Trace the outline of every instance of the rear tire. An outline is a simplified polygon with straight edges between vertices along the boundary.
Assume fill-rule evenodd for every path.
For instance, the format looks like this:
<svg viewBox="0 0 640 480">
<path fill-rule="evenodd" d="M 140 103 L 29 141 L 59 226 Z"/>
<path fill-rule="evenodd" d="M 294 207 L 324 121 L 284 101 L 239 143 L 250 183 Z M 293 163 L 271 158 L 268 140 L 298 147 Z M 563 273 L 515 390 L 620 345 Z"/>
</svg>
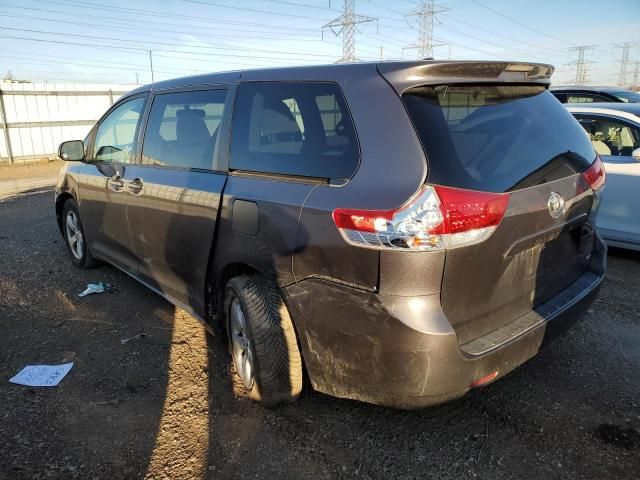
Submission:
<svg viewBox="0 0 640 480">
<path fill-rule="evenodd" d="M 294 401 L 300 394 L 302 387 L 302 363 L 294 328 L 286 307 L 275 286 L 262 277 L 255 275 L 243 275 L 230 279 L 226 286 L 225 293 L 224 311 L 230 349 L 235 370 L 248 393 L 249 398 L 261 402 L 267 406 L 274 406 L 281 403 Z"/>
<path fill-rule="evenodd" d="M 95 267 L 98 263 L 91 254 L 88 247 L 87 241 L 81 221 L 78 209 L 75 201 L 69 198 L 64 205 L 62 215 L 62 229 L 68 253 L 73 264 L 77 267 L 83 269 L 87 269 Z"/>
</svg>

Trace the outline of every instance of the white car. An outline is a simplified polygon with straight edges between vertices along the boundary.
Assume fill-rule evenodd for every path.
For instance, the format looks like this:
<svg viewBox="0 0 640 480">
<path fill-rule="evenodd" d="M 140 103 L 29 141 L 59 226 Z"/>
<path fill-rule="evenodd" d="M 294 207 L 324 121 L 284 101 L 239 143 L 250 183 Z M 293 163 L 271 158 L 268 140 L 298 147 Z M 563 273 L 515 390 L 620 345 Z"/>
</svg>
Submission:
<svg viewBox="0 0 640 480">
<path fill-rule="evenodd" d="M 596 151 L 604 161 L 607 178 L 597 219 L 597 228 L 608 245 L 636 250 L 640 250 L 640 202 L 638 196 L 640 192 L 640 104 L 614 103 L 593 103 L 566 107 L 574 115 L 589 135 Z"/>
</svg>

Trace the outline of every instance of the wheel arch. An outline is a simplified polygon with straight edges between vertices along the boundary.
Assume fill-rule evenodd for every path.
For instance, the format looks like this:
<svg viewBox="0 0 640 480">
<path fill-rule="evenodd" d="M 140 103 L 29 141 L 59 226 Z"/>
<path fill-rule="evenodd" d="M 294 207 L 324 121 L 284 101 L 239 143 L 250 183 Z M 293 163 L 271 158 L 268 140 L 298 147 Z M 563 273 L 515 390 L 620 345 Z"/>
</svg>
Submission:
<svg viewBox="0 0 640 480">
<path fill-rule="evenodd" d="M 75 200 L 74 196 L 70 193 L 65 191 L 60 194 L 56 197 L 55 204 L 56 220 L 61 234 L 63 233 L 62 220 L 62 214 L 64 207 L 65 203 L 70 199 Z"/>
<path fill-rule="evenodd" d="M 222 308 L 224 297 L 224 287 L 229 280 L 234 277 L 245 274 L 263 274 L 256 267 L 247 262 L 239 261 L 234 261 L 221 265 L 217 265 L 213 262 L 209 269 L 206 285 L 206 310 L 205 314 L 208 322 L 215 329 L 223 330 L 224 328 L 220 323 L 220 319 L 222 315 Z"/>
</svg>

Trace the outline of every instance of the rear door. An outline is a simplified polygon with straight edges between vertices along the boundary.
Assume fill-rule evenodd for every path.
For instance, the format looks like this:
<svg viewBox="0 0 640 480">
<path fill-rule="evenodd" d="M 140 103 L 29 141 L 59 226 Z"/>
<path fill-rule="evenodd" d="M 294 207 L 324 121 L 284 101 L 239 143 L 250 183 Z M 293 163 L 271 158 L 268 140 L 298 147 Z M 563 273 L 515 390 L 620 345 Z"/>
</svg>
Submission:
<svg viewBox="0 0 640 480">
<path fill-rule="evenodd" d="M 138 134 L 142 115 L 146 100 L 146 94 L 125 99 L 114 106 L 97 126 L 93 144 L 89 149 L 88 156 L 79 176 L 80 212 L 91 252 L 132 273 L 137 272 L 137 260 L 134 254 L 126 216 L 127 191 L 125 185 L 127 174 L 135 158 Z"/>
<path fill-rule="evenodd" d="M 455 248 L 447 248 L 441 295 L 443 309 L 455 329 L 461 344 L 479 337 L 519 318 L 572 284 L 585 272 L 594 247 L 595 235 L 589 219 L 595 201 L 593 192 L 582 175 L 595 160 L 596 155 L 585 133 L 564 107 L 541 85 L 495 85 L 449 85 L 416 87 L 405 92 L 403 99 L 423 144 L 429 165 L 428 183 L 472 191 L 509 193 L 508 205 L 502 221 L 487 240 Z"/>
<path fill-rule="evenodd" d="M 321 185 L 328 185 L 329 178 L 342 179 L 349 178 L 358 166 L 358 148 L 350 119 L 342 113 L 347 111 L 338 85 L 328 82 L 298 82 L 246 81 L 238 87 L 233 123 L 229 181 L 225 192 L 217 254 L 221 262 L 239 262 L 251 265 L 273 279 L 280 287 L 295 282 L 292 258 L 293 252 L 300 252 L 310 233 L 299 228 L 303 204 L 314 189 Z"/>
<path fill-rule="evenodd" d="M 597 227 L 608 240 L 634 243 L 640 245 L 640 204 L 637 200 L 637 194 L 640 189 L 640 163 L 632 157 L 632 151 L 640 147 L 640 126 L 629 121 L 611 116 L 575 113 L 575 116 L 588 134 L 595 148 L 605 163 L 607 175 L 607 187 L 603 193 L 602 199 L 597 218 Z"/>
<path fill-rule="evenodd" d="M 204 296 L 208 262 L 215 235 L 221 197 L 227 177 L 221 166 L 226 164 L 229 129 L 227 117 L 231 109 L 231 96 L 223 85 L 196 89 L 174 89 L 154 94 L 142 142 L 140 162 L 129 167 L 126 187 L 128 196 L 127 213 L 134 250 L 139 260 L 139 277 L 147 284 L 200 315 L 204 314 Z"/>
</svg>

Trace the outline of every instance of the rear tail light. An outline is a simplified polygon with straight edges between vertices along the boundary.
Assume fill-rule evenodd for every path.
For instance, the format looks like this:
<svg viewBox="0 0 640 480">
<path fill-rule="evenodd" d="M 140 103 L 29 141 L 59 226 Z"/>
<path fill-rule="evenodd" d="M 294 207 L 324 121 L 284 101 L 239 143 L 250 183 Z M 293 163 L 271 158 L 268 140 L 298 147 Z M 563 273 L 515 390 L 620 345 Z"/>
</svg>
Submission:
<svg viewBox="0 0 640 480">
<path fill-rule="evenodd" d="M 604 185 L 606 180 L 606 176 L 603 162 L 599 156 L 597 156 L 596 159 L 590 167 L 582 174 L 584 178 L 589 184 L 594 191 L 600 189 Z"/>
<path fill-rule="evenodd" d="M 482 242 L 489 238 L 504 216 L 509 199 L 509 194 L 486 193 L 440 186 L 425 185 L 412 200 L 398 209 L 380 211 L 366 210 L 336 209 L 333 213 L 333 219 L 344 239 L 350 244 L 372 248 L 385 249 L 435 250 L 446 248 L 454 248 Z"/>
</svg>

